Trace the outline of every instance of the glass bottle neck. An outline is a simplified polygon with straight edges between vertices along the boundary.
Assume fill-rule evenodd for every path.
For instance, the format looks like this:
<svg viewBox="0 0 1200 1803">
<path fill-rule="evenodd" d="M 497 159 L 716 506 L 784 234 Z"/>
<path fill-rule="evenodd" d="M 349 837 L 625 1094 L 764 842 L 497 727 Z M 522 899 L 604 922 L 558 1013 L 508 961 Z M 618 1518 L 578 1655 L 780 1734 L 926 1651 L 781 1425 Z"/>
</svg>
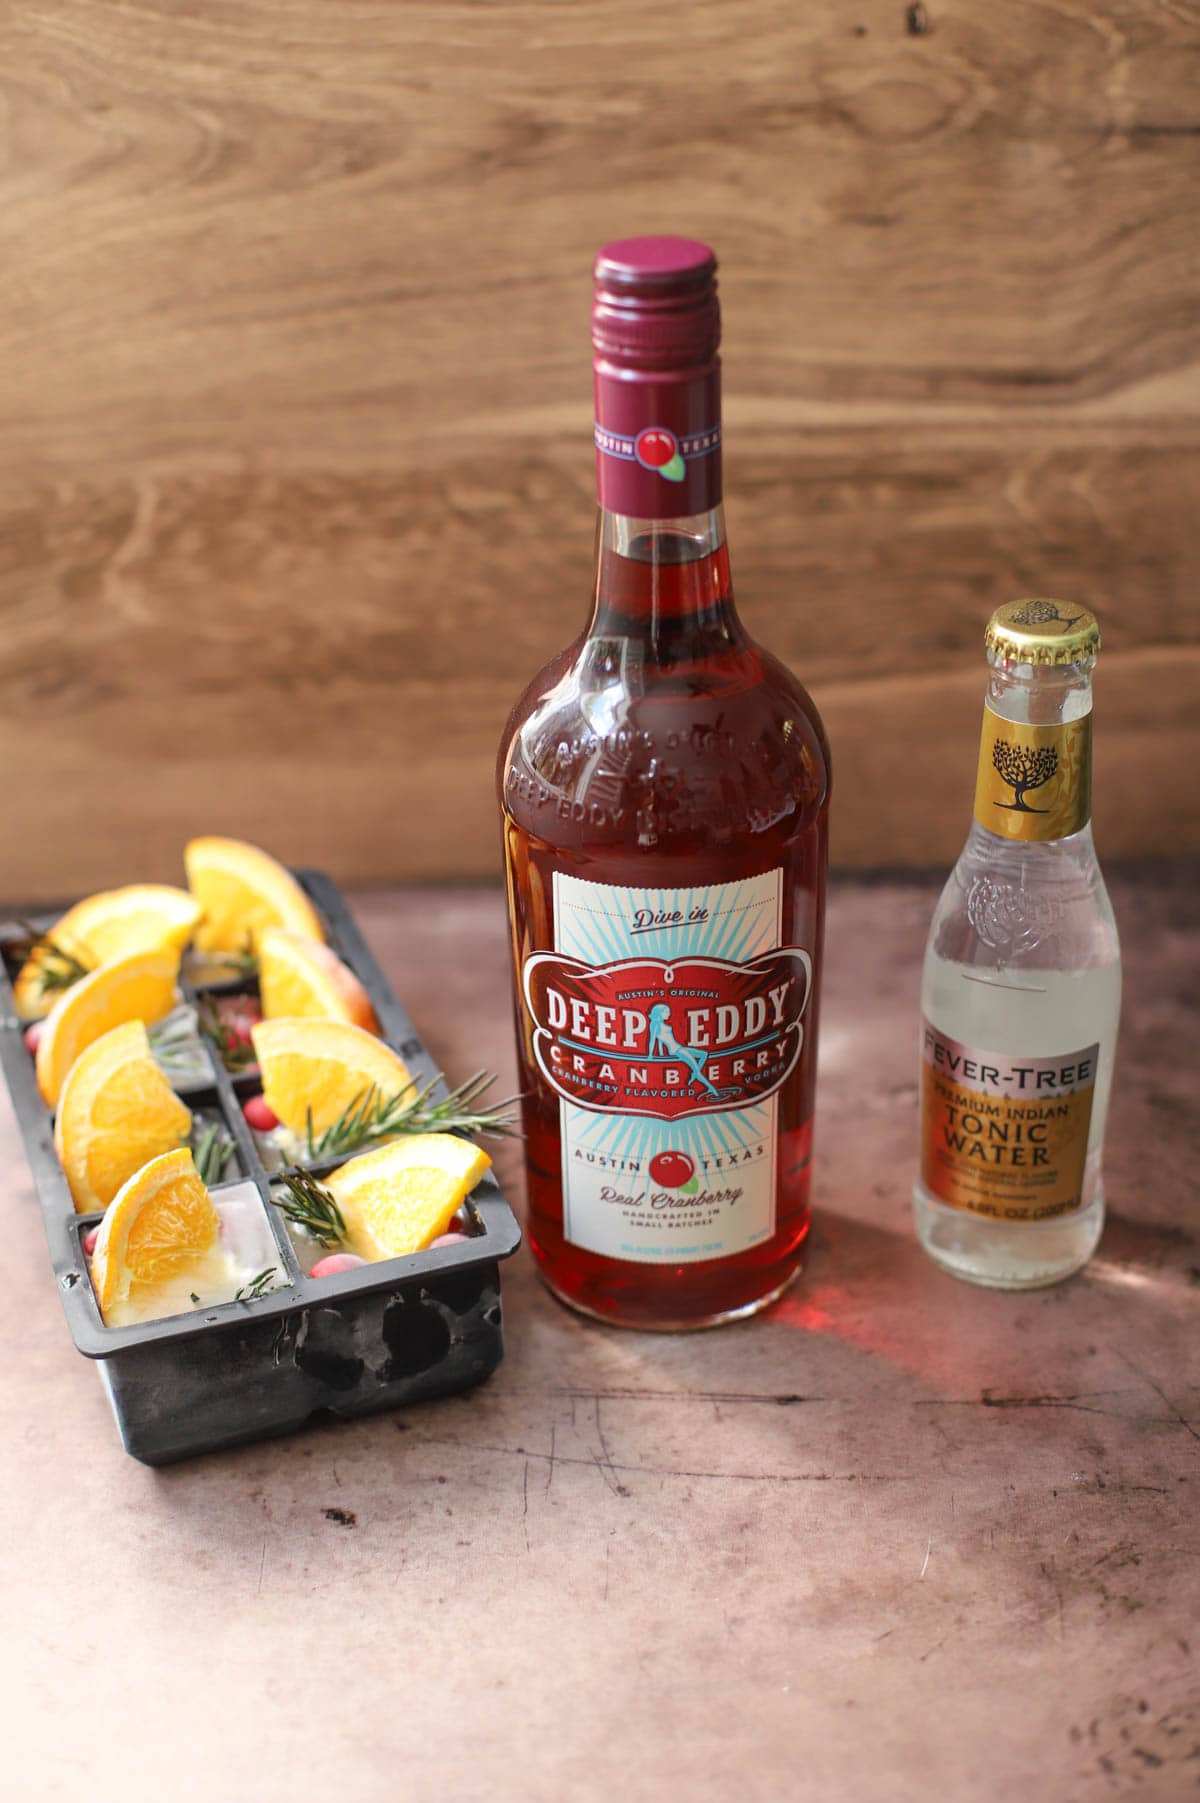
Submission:
<svg viewBox="0 0 1200 1803">
<path fill-rule="evenodd" d="M 734 604 L 722 506 L 718 505 L 702 513 L 661 520 L 641 519 L 601 509 L 598 519 L 595 598 L 589 637 L 617 635 L 642 639 L 666 653 L 671 643 L 685 636 L 696 650 L 697 640 L 704 640 L 709 652 L 740 647 L 746 641 Z"/>
<path fill-rule="evenodd" d="M 1018 723 L 1049 725 L 1069 722 L 1090 713 L 1092 706 L 1092 675 L 1095 664 L 1094 656 L 1076 663 L 1058 665 L 1016 664 L 989 650 L 988 657 L 989 670 L 985 705 L 1003 719 Z"/>
</svg>

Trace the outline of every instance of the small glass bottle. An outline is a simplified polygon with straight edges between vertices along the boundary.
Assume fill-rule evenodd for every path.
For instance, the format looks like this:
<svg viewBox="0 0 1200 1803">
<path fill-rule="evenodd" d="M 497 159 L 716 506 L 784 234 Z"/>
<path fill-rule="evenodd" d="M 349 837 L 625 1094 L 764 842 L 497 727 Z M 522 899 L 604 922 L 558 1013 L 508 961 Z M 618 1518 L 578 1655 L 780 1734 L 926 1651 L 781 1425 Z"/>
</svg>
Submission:
<svg viewBox="0 0 1200 1803">
<path fill-rule="evenodd" d="M 989 671 L 972 827 L 933 916 L 922 973 L 921 1166 L 913 1196 L 920 1243 L 937 1263 L 960 1278 L 997 1288 L 1033 1288 L 1058 1281 L 1085 1265 L 1103 1226 L 1102 1152 L 1119 1015 L 1121 972 L 1116 924 L 1094 849 L 1091 826 L 1091 680 L 1101 636 L 1093 614 L 1049 599 L 1009 603 L 993 614 L 985 638 Z"/>
<path fill-rule="evenodd" d="M 593 327 L 599 515 L 593 616 L 581 634 L 536 676 L 512 713 L 499 753 L 528 1190 L 528 1241 L 547 1285 L 571 1306 L 618 1325 L 663 1329 L 710 1325 L 759 1309 L 797 1275 L 808 1226 L 829 780 L 828 748 L 816 708 L 795 677 L 747 634 L 734 603 L 722 505 L 718 306 L 713 252 L 695 241 L 657 237 L 608 244 L 597 259 Z"/>
</svg>

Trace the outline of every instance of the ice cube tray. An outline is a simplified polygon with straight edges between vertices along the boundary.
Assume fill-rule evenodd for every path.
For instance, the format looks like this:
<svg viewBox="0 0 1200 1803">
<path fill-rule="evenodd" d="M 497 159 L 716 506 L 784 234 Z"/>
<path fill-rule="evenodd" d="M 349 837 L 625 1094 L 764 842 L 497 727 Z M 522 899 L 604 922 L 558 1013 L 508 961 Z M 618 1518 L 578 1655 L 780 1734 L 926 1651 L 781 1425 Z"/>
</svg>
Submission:
<svg viewBox="0 0 1200 1803">
<path fill-rule="evenodd" d="M 0 971 L 0 1057 L 40 1201 L 54 1275 L 77 1349 L 98 1362 L 125 1450 L 145 1463 L 157 1465 L 297 1429 L 312 1419 L 370 1414 L 465 1390 L 492 1373 L 503 1354 L 499 1266 L 520 1244 L 517 1222 L 490 1173 L 470 1197 L 473 1238 L 317 1280 L 304 1274 L 270 1192 L 280 1173 L 266 1169 L 240 1103 L 258 1081 L 227 1072 L 213 1044 L 205 1040 L 209 1074 L 203 1082 L 175 1085 L 194 1112 L 223 1119 L 235 1145 L 234 1159 L 214 1198 L 252 1181 L 266 1212 L 284 1282 L 257 1300 L 226 1303 L 134 1326 L 106 1328 L 100 1315 L 80 1241 L 101 1216 L 77 1214 L 53 1146 L 53 1118 L 40 1096 L 11 990 L 13 927 Z M 437 1071 L 408 1014 L 386 983 L 335 883 L 321 871 L 295 872 L 322 919 L 331 945 L 365 984 L 384 1035 L 420 1084 L 433 1079 Z M 187 1001 L 254 986 L 237 980 L 192 984 L 184 972 L 180 986 Z M 341 1160 L 310 1166 L 319 1175 Z M 39 931 L 53 921 L 34 918 Z"/>
</svg>

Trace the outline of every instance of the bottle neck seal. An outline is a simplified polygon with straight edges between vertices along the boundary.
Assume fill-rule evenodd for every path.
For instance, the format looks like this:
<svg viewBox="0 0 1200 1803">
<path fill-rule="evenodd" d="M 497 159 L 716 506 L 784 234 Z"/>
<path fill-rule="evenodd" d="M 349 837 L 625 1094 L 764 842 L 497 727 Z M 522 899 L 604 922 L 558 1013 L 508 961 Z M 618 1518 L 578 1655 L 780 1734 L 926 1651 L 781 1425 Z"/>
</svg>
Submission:
<svg viewBox="0 0 1200 1803">
<path fill-rule="evenodd" d="M 719 359 L 703 371 L 631 371 L 595 358 L 595 440 L 598 501 L 609 512 L 641 519 L 671 519 L 707 513 L 722 504 L 722 485 Z"/>
<path fill-rule="evenodd" d="M 990 674 L 983 719 L 973 815 L 980 826 L 1004 839 L 1029 842 L 1059 841 L 1084 829 L 1091 817 L 1092 730 L 1091 678 L 1094 656 L 1063 665 L 1018 664 L 989 652 Z"/>
</svg>

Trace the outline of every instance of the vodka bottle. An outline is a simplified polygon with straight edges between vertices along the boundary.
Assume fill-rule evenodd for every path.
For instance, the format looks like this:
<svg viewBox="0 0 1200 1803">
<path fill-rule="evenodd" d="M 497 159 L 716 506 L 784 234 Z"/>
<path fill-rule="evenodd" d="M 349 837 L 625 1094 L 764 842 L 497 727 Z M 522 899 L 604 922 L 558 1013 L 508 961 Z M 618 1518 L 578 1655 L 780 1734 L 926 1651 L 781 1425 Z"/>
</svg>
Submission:
<svg viewBox="0 0 1200 1803">
<path fill-rule="evenodd" d="M 594 607 L 583 633 L 536 676 L 512 714 L 499 754 L 528 1184 L 528 1239 L 545 1281 L 575 1308 L 628 1327 L 677 1328 L 711 1324 L 760 1308 L 798 1273 L 809 1216 L 817 1016 L 825 887 L 828 753 L 818 713 L 800 683 L 746 633 L 734 602 L 722 507 L 718 313 L 713 252 L 694 241 L 658 237 L 609 244 L 598 256 L 593 327 L 599 513 Z"/>
<path fill-rule="evenodd" d="M 989 668 L 973 817 L 966 845 L 941 895 L 929 934 L 923 970 L 921 1052 L 921 1166 L 914 1192 L 915 1225 L 923 1247 L 946 1270 L 979 1284 L 1014 1289 L 1048 1285 L 1081 1268 L 1095 1248 L 1103 1223 L 1102 1153 L 1119 1014 L 1121 973 L 1117 928 L 1095 853 L 1090 822 L 1092 677 L 1101 634 L 1092 613 L 1048 599 L 1011 602 L 994 613 L 984 638 Z"/>
</svg>

